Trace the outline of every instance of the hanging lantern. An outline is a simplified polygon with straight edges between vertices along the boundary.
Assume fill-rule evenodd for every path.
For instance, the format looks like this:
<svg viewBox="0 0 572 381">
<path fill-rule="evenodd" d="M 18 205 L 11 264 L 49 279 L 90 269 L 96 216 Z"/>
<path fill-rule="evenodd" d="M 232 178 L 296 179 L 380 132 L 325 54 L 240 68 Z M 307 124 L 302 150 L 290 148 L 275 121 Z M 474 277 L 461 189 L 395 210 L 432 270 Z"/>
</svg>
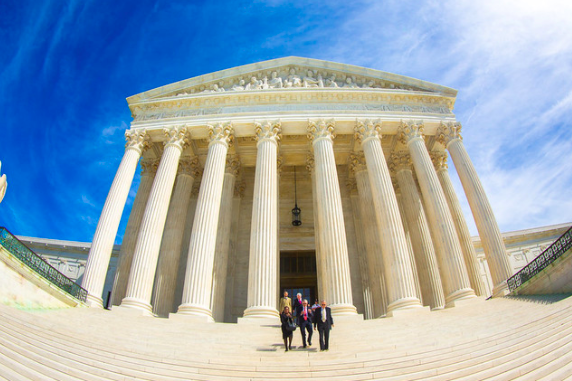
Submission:
<svg viewBox="0 0 572 381">
<path fill-rule="evenodd" d="M 301 209 L 298 207 L 297 202 L 297 194 L 296 173 L 296 167 L 294 167 L 295 198 L 295 206 L 292 210 L 292 225 L 295 226 L 299 226 L 302 224 L 301 217 Z"/>
</svg>

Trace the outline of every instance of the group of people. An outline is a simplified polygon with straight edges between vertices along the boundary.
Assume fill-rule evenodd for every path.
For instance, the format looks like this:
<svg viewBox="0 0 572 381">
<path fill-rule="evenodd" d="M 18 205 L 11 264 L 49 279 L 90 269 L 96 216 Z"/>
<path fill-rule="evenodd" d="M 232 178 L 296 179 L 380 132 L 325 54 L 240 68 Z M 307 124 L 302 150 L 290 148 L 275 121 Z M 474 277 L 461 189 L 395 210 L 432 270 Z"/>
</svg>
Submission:
<svg viewBox="0 0 572 381">
<path fill-rule="evenodd" d="M 288 296 L 288 292 L 284 291 L 284 296 L 280 300 L 280 312 L 281 326 L 285 348 L 285 351 L 292 350 L 292 345 L 293 333 L 299 326 L 301 334 L 303 347 L 312 346 L 312 337 L 314 329 L 318 330 L 319 334 L 320 350 L 326 352 L 329 348 L 329 333 L 334 324 L 330 309 L 327 305 L 325 299 L 319 303 L 317 299 L 311 307 L 306 299 L 302 299 L 302 295 L 298 293 L 294 301 Z"/>
</svg>

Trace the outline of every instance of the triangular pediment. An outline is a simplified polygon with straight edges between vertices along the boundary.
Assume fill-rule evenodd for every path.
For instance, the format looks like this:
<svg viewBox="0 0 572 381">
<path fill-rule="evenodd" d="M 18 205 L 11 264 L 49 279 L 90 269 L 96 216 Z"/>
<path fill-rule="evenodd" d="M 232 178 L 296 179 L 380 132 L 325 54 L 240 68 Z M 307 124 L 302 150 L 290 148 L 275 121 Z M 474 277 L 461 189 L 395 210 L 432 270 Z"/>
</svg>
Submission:
<svg viewBox="0 0 572 381">
<path fill-rule="evenodd" d="M 127 99 L 130 105 L 142 102 L 147 102 L 167 98 L 186 97 L 198 95 L 231 92 L 273 91 L 282 90 L 286 91 L 327 88 L 331 90 L 339 89 L 344 90 L 361 89 L 365 90 L 382 89 L 432 93 L 454 98 L 458 92 L 454 89 L 413 78 L 362 67 L 321 60 L 291 56 L 240 66 L 195 77 L 167 85 L 132 96 Z"/>
</svg>

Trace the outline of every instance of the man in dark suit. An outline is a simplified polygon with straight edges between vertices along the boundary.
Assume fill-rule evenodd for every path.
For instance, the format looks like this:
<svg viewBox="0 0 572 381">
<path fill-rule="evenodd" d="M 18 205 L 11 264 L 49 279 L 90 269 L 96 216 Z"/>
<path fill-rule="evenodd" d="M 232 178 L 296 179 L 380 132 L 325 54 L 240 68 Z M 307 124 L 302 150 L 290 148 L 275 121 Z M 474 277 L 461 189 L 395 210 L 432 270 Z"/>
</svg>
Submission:
<svg viewBox="0 0 572 381">
<path fill-rule="evenodd" d="M 321 307 L 316 309 L 314 315 L 314 322 L 316 323 L 319 334 L 320 346 L 320 351 L 329 350 L 329 334 L 331 329 L 334 325 L 333 319 L 331 313 L 331 309 L 326 305 L 326 301 L 321 301 Z"/>
<path fill-rule="evenodd" d="M 296 299 L 294 299 L 293 304 L 293 312 L 294 316 L 298 316 L 300 311 L 302 307 L 302 295 L 303 294 L 299 293 L 296 295 Z"/>
<path fill-rule="evenodd" d="M 297 318 L 297 323 L 300 328 L 301 336 L 302 336 L 303 348 L 307 348 L 306 341 L 306 330 L 308 333 L 308 345 L 311 346 L 312 344 L 312 340 L 313 330 L 312 326 L 313 318 L 313 313 L 311 308 L 308 304 L 308 300 L 304 299 L 300 308 Z"/>
</svg>

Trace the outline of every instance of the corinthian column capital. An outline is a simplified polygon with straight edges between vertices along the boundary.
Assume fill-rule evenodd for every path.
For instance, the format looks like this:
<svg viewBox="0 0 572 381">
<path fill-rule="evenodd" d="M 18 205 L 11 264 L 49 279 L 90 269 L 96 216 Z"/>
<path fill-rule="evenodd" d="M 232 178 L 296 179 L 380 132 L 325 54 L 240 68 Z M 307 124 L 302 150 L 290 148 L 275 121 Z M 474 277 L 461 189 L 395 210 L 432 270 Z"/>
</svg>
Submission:
<svg viewBox="0 0 572 381">
<path fill-rule="evenodd" d="M 134 149 L 141 155 L 149 146 L 150 139 L 148 135 L 145 130 L 127 130 L 125 133 L 126 144 L 125 145 L 126 150 L 130 149 Z"/>
<path fill-rule="evenodd" d="M 458 139 L 462 141 L 461 131 L 463 126 L 458 122 L 451 122 L 445 123 L 441 122 L 436 134 L 437 135 L 437 139 L 443 146 L 447 147 L 452 140 Z"/>
<path fill-rule="evenodd" d="M 225 124 L 223 123 L 218 123 L 211 125 L 207 125 L 209 132 L 209 146 L 215 143 L 219 143 L 224 144 L 227 148 L 232 144 L 234 139 L 233 132 L 233 127 L 230 122 Z"/>
<path fill-rule="evenodd" d="M 281 121 L 270 122 L 272 121 L 265 121 L 263 122 L 255 122 L 255 127 L 256 125 L 255 132 L 256 140 L 259 142 L 266 140 L 273 141 L 271 142 L 277 143 L 281 138 Z"/>
<path fill-rule="evenodd" d="M 400 140 L 403 144 L 407 144 L 414 139 L 418 138 L 424 140 L 424 126 L 422 121 L 416 122 L 412 120 L 405 122 L 402 120 L 398 129 L 398 135 Z"/>
<path fill-rule="evenodd" d="M 246 186 L 244 181 L 239 181 L 235 183 L 234 192 L 234 196 L 242 198 L 244 195 L 244 193 Z"/>
<path fill-rule="evenodd" d="M 317 121 L 310 121 L 307 130 L 307 136 L 309 140 L 313 143 L 321 139 L 326 139 L 333 140 L 336 136 L 334 132 L 335 124 L 334 120 L 326 121 L 322 119 Z"/>
<path fill-rule="evenodd" d="M 187 128 L 184 126 L 177 126 L 170 128 L 165 128 L 163 131 L 166 138 L 164 142 L 165 147 L 174 146 L 178 148 L 182 151 L 189 143 L 188 135 L 187 132 Z"/>
<path fill-rule="evenodd" d="M 434 166 L 437 171 L 442 170 L 446 170 L 448 169 L 447 158 L 448 156 L 446 152 L 442 151 L 430 151 L 430 156 Z"/>
<path fill-rule="evenodd" d="M 358 190 L 357 185 L 357 181 L 355 177 L 348 177 L 346 181 L 346 186 L 349 192 L 354 194 L 357 193 Z"/>
<path fill-rule="evenodd" d="M 354 129 L 355 133 L 354 135 L 357 141 L 362 143 L 366 140 L 372 138 L 376 138 L 381 139 L 381 121 L 374 121 L 367 119 L 365 120 L 358 120 Z"/>
<path fill-rule="evenodd" d="M 240 158 L 238 155 L 228 155 L 226 159 L 226 163 L 225 172 L 231 174 L 236 177 L 240 174 L 241 167 L 241 163 Z"/>
<path fill-rule="evenodd" d="M 155 159 L 150 159 L 152 160 L 143 160 L 140 162 L 141 168 L 141 174 L 144 175 L 154 175 L 156 172 L 159 164 L 159 160 Z"/>
<path fill-rule="evenodd" d="M 392 172 L 398 172 L 402 170 L 407 169 L 411 170 L 413 164 L 412 161 L 411 156 L 409 152 L 403 151 L 398 151 L 393 153 L 392 153 L 390 157 L 390 161 L 388 165 Z"/>
<path fill-rule="evenodd" d="M 314 155 L 310 153 L 306 156 L 306 167 L 310 175 L 314 172 L 315 164 L 315 162 Z"/>
<path fill-rule="evenodd" d="M 196 179 L 200 175 L 201 171 L 199 160 L 197 156 L 192 157 L 188 157 L 182 158 L 179 162 L 178 173 L 188 175 Z"/>
<path fill-rule="evenodd" d="M 351 171 L 355 173 L 362 171 L 367 169 L 366 164 L 365 156 L 363 151 L 359 151 L 361 152 L 355 152 L 350 154 L 349 161 L 349 166 Z"/>
</svg>

